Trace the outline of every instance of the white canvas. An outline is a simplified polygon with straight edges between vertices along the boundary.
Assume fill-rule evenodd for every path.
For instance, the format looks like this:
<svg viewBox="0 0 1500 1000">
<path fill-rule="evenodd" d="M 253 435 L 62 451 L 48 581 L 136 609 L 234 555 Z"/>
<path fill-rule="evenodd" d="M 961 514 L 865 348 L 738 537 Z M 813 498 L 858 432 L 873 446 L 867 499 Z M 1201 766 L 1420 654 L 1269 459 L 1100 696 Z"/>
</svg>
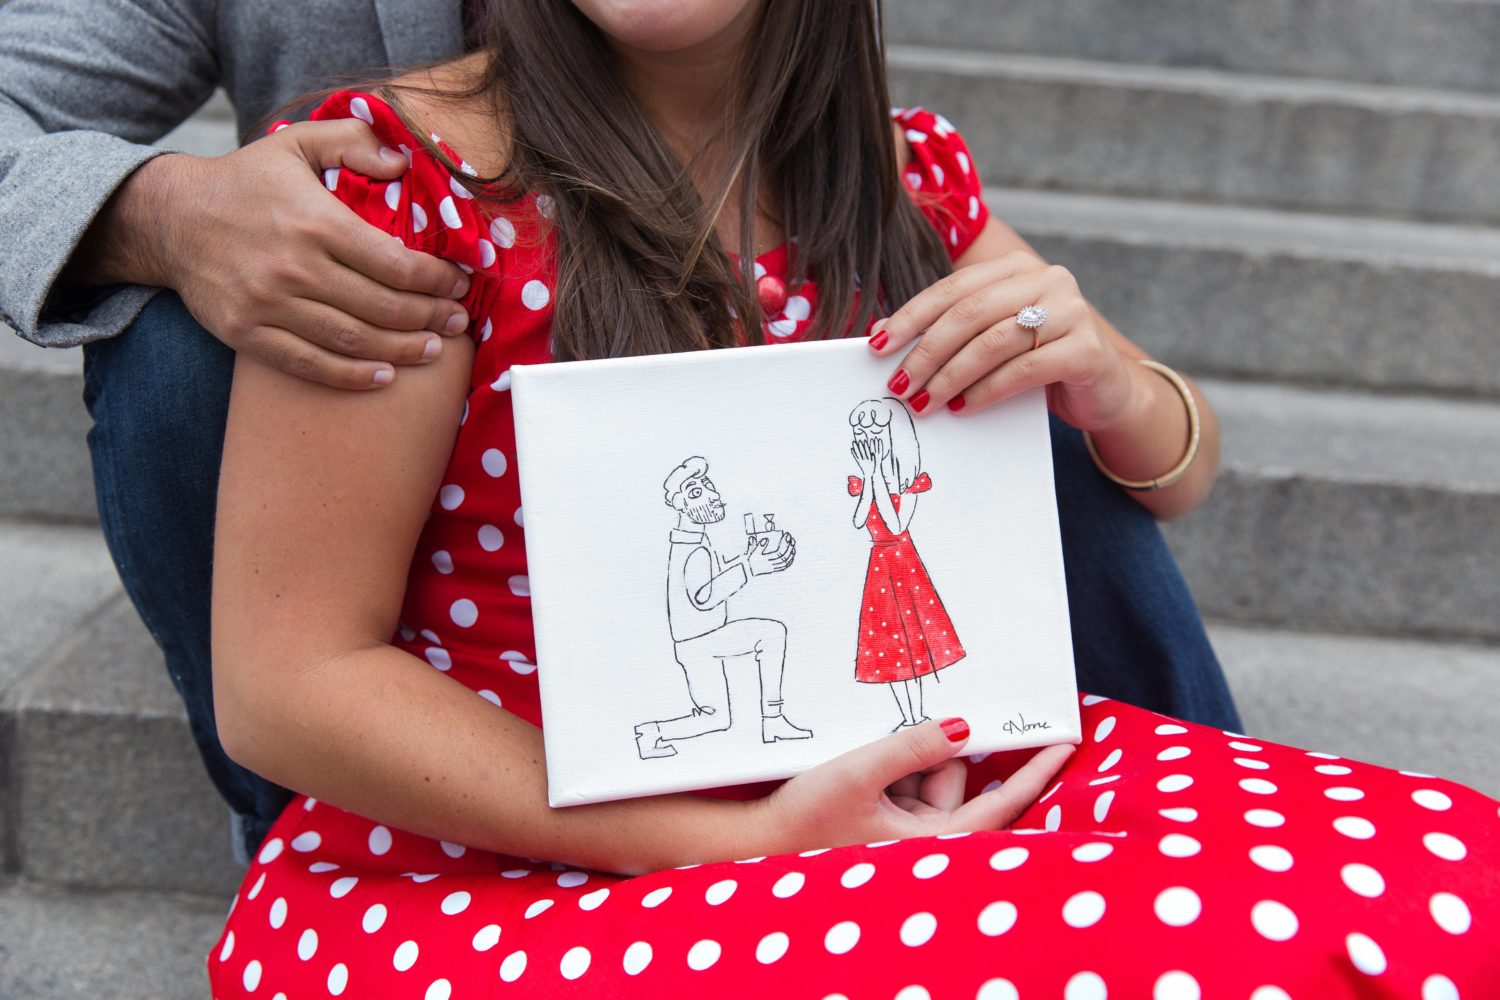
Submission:
<svg viewBox="0 0 1500 1000">
<path fill-rule="evenodd" d="M 928 718 L 962 715 L 971 725 L 970 753 L 1079 741 L 1080 729 L 1044 395 L 1039 389 L 974 414 L 910 416 L 883 388 L 892 362 L 874 357 L 861 339 L 512 368 L 512 384 L 550 799 L 557 806 L 787 777 L 889 733 L 920 706 Z M 893 610 L 950 625 L 964 655 L 918 680 L 857 681 L 856 661 L 943 659 L 948 629 L 875 623 Z M 909 520 L 904 543 L 854 522 L 866 499 L 878 514 L 879 464 L 888 483 L 904 476 L 926 492 L 900 494 Z M 747 514 L 754 519 L 756 553 L 747 556 Z M 781 705 L 770 703 L 780 659 Z M 914 670 L 910 664 L 880 670 L 885 678 Z M 856 453 L 870 464 L 872 475 L 862 476 Z"/>
</svg>

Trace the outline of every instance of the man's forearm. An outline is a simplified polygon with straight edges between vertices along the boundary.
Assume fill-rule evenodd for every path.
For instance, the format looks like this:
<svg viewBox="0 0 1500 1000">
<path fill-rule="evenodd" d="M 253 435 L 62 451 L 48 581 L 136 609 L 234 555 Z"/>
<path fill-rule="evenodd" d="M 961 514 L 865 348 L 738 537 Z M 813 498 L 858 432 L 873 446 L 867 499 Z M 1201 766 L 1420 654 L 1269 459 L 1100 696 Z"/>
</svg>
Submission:
<svg viewBox="0 0 1500 1000">
<path fill-rule="evenodd" d="M 174 243 L 172 206 L 192 196 L 185 178 L 193 158 L 183 154 L 167 154 L 150 159 L 125 180 L 99 212 L 75 250 L 59 281 L 65 287 L 86 288 L 117 284 L 137 284 L 168 287 L 172 286 L 167 250 Z"/>
</svg>

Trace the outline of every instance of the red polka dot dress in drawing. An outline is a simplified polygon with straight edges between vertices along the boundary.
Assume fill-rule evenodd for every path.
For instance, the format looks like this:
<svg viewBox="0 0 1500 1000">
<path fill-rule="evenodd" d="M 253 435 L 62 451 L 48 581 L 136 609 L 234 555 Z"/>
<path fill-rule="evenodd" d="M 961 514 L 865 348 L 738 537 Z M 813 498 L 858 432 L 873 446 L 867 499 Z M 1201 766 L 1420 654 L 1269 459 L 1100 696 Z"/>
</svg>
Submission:
<svg viewBox="0 0 1500 1000">
<path fill-rule="evenodd" d="M 251 864 L 207 962 L 214 998 L 430 1000 L 519 997 L 977 998 L 1187 998 L 1490 997 L 1500 995 L 1500 824 L 1495 801 L 1450 781 L 1329 757 L 1180 722 L 1112 701 L 1083 696 L 1084 740 L 1053 785 L 1007 830 L 761 857 L 627 878 L 483 851 L 418 836 L 303 796 L 292 799 Z M 470 395 L 449 466 L 414 557 L 395 645 L 504 710 L 540 724 L 524 547 L 507 376 L 511 363 L 546 361 L 553 272 L 545 228 L 548 203 L 528 196 L 484 213 L 375 97 L 344 92 L 327 100 L 316 118 L 362 117 L 388 146 L 409 150 L 413 169 L 390 185 L 332 170 L 325 180 L 335 196 L 409 245 L 461 262 L 476 275 L 467 300 L 477 346 Z M 957 255 L 986 219 L 964 143 L 939 116 L 912 109 L 898 114 L 914 156 L 907 176 Z M 1029 753 L 972 756 L 970 794 L 1004 780 Z M 795 340 L 810 313 L 812 286 L 792 287 L 771 336 Z M 788 275 L 784 249 L 758 258 L 768 274 Z"/>
<path fill-rule="evenodd" d="M 862 598 L 855 666 L 855 680 L 866 683 L 889 683 L 921 677 L 955 663 L 965 655 L 956 630 L 908 532 L 892 533 L 876 503 L 871 503 L 866 522 L 872 544 Z M 916 496 L 933 488 L 928 473 L 920 473 L 902 493 Z M 862 477 L 848 476 L 848 494 L 858 497 L 865 491 Z M 903 494 L 889 494 L 899 515 Z"/>
</svg>

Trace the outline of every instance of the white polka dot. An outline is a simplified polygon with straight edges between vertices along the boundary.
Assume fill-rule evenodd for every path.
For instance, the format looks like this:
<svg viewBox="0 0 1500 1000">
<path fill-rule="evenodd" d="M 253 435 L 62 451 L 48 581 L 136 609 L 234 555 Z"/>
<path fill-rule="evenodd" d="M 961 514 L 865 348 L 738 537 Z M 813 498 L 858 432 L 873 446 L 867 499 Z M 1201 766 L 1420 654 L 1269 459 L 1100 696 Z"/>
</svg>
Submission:
<svg viewBox="0 0 1500 1000">
<path fill-rule="evenodd" d="M 352 876 L 346 876 L 338 879 L 333 882 L 330 887 L 330 895 L 334 898 L 341 898 L 349 894 L 357 883 L 358 879 Z"/>
<path fill-rule="evenodd" d="M 1249 850 L 1249 856 L 1252 862 L 1265 870 L 1273 872 L 1284 872 L 1290 869 L 1294 863 L 1292 855 L 1284 848 L 1274 845 L 1259 845 Z"/>
<path fill-rule="evenodd" d="M 1099 861 L 1111 854 L 1113 850 L 1112 846 L 1106 843 L 1098 842 L 1091 842 L 1075 848 L 1072 853 L 1074 860 L 1087 863 Z"/>
<path fill-rule="evenodd" d="M 472 947 L 478 952 L 487 952 L 497 944 L 501 935 L 501 928 L 495 924 L 489 924 L 479 930 L 472 939 Z"/>
<path fill-rule="evenodd" d="M 994 853 L 989 861 L 989 866 L 998 871 L 1006 871 L 1015 869 L 1025 862 L 1029 855 L 1028 849 L 1023 847 L 1008 847 Z"/>
<path fill-rule="evenodd" d="M 772 894 L 778 898 L 788 898 L 799 892 L 805 883 L 805 876 L 799 872 L 789 872 L 778 879 L 772 888 Z"/>
<path fill-rule="evenodd" d="M 428 986 L 423 1000 L 450 1000 L 452 989 L 450 982 L 446 979 L 438 979 Z"/>
<path fill-rule="evenodd" d="M 338 963 L 330 970 L 326 984 L 329 993 L 334 996 L 341 996 L 348 985 L 349 971 L 345 963 Z"/>
<path fill-rule="evenodd" d="M 1178 822 L 1192 822 L 1197 819 L 1198 813 L 1196 809 L 1189 807 L 1173 807 L 1159 810 L 1159 814 L 1165 818 Z"/>
<path fill-rule="evenodd" d="M 451 669 L 452 663 L 451 656 L 448 651 L 440 647 L 428 647 L 424 652 L 424 656 L 434 668 L 445 672 Z"/>
<path fill-rule="evenodd" d="M 316 862 L 308 866 L 308 871 L 312 873 L 325 873 L 331 871 L 338 870 L 339 865 L 327 862 Z"/>
<path fill-rule="evenodd" d="M 500 392 L 509 390 L 511 382 L 511 374 L 508 368 L 499 374 L 491 384 L 490 388 L 495 391 Z"/>
<path fill-rule="evenodd" d="M 1183 726 L 1172 724 L 1164 724 L 1156 726 L 1154 732 L 1159 735 L 1174 735 L 1186 733 L 1187 729 Z"/>
<path fill-rule="evenodd" d="M 630 945 L 626 950 L 623 957 L 622 966 L 627 975 L 634 976 L 643 971 L 650 963 L 654 954 L 649 943 L 642 941 L 637 941 Z"/>
<path fill-rule="evenodd" d="M 1093 808 L 1093 815 L 1096 822 L 1103 822 L 1108 813 L 1116 794 L 1114 790 L 1108 790 L 1100 794 L 1095 801 Z"/>
<path fill-rule="evenodd" d="M 315 956 L 319 943 L 319 937 L 315 929 L 309 928 L 304 930 L 299 939 L 297 947 L 298 958 L 304 961 L 309 961 Z"/>
<path fill-rule="evenodd" d="M 1081 697 L 1081 703 L 1085 708 L 1090 706 L 1111 700 L 1107 697 L 1091 694 Z"/>
<path fill-rule="evenodd" d="M 227 960 L 233 953 L 235 942 L 235 936 L 233 931 L 228 931 L 225 937 L 219 953 L 219 960 L 221 963 Z"/>
<path fill-rule="evenodd" d="M 1048 831 L 1056 831 L 1060 828 L 1061 820 L 1061 804 L 1051 806 L 1047 813 L 1044 822 L 1044 828 Z"/>
<path fill-rule="evenodd" d="M 284 898 L 278 897 L 272 904 L 270 908 L 268 917 L 270 925 L 273 929 L 279 929 L 284 925 L 287 915 L 287 903 Z"/>
<path fill-rule="evenodd" d="M 331 192 L 336 192 L 341 171 L 338 167 L 326 168 L 323 173 L 323 179 L 326 189 Z"/>
<path fill-rule="evenodd" d="M 1441 974 L 1433 974 L 1423 981 L 1421 999 L 1426 1000 L 1460 1000 L 1460 995 L 1458 989 L 1451 979 Z"/>
<path fill-rule="evenodd" d="M 1269 769 L 1270 765 L 1265 761 L 1253 758 L 1236 757 L 1232 760 L 1237 765 L 1251 769 L 1262 770 Z"/>
<path fill-rule="evenodd" d="M 1343 882 L 1351 891 L 1368 898 L 1376 898 L 1385 891 L 1385 881 L 1378 871 L 1364 864 L 1351 863 L 1343 866 L 1340 873 Z"/>
<path fill-rule="evenodd" d="M 705 939 L 697 942 L 690 948 L 687 957 L 687 965 L 695 971 L 703 971 L 717 963 L 722 953 L 722 949 L 719 943 L 713 940 Z"/>
<path fill-rule="evenodd" d="M 477 605 L 471 599 L 463 598 L 453 602 L 450 606 L 450 618 L 458 626 L 464 628 L 472 627 L 477 621 L 478 613 Z"/>
<path fill-rule="evenodd" d="M 1293 1000 L 1288 993 L 1278 987 L 1270 985 L 1264 985 L 1256 989 L 1251 995 L 1250 1000 Z"/>
<path fill-rule="evenodd" d="M 443 574 L 451 574 L 454 570 L 454 564 L 450 553 L 445 550 L 435 550 L 430 559 L 437 571 Z"/>
<path fill-rule="evenodd" d="M 1075 894 L 1066 901 L 1062 909 L 1062 919 L 1071 926 L 1079 929 L 1090 927 L 1101 919 L 1105 911 L 1105 899 L 1100 893 L 1089 890 Z"/>
<path fill-rule="evenodd" d="M 565 871 L 558 876 L 556 881 L 559 886 L 565 888 L 572 888 L 583 884 L 588 881 L 589 876 L 585 872 L 577 871 Z"/>
<path fill-rule="evenodd" d="M 500 654 L 500 659 L 506 661 L 512 670 L 519 675 L 526 676 L 536 671 L 536 665 L 530 662 L 524 654 L 518 651 L 509 650 Z"/>
<path fill-rule="evenodd" d="M 1167 748 L 1158 753 L 1156 759 L 1159 761 L 1170 761 L 1180 759 L 1189 756 L 1191 752 L 1189 747 L 1178 745 Z"/>
<path fill-rule="evenodd" d="M 265 883 L 266 877 L 266 872 L 262 872 L 247 895 L 246 899 L 254 900 L 259 894 Z"/>
<path fill-rule="evenodd" d="M 1346 766 L 1340 765 L 1321 765 L 1314 768 L 1314 770 L 1321 774 L 1333 776 L 1340 776 L 1350 774 L 1352 769 Z"/>
<path fill-rule="evenodd" d="M 514 225 L 507 219 L 503 217 L 497 217 L 490 222 L 489 230 L 492 241 L 501 248 L 508 249 L 514 245 L 516 233 Z"/>
<path fill-rule="evenodd" d="M 1361 817 L 1347 816 L 1335 819 L 1332 824 L 1339 833 L 1354 839 L 1364 840 L 1373 837 L 1376 831 L 1374 825 L 1368 820 Z"/>
<path fill-rule="evenodd" d="M 1373 976 L 1386 972 L 1387 964 L 1383 951 L 1372 939 L 1362 933 L 1351 933 L 1346 938 L 1346 949 L 1351 962 L 1360 972 Z"/>
<path fill-rule="evenodd" d="M 397 971 L 404 972 L 409 970 L 416 962 L 419 954 L 419 946 L 415 940 L 407 940 L 397 947 L 393 955 L 392 964 Z"/>
<path fill-rule="evenodd" d="M 1439 927 L 1450 934 L 1457 935 L 1466 933 L 1470 928 L 1472 920 L 1470 910 L 1461 898 L 1449 892 L 1439 892 L 1432 896 L 1429 903 L 1430 913 Z"/>
<path fill-rule="evenodd" d="M 540 914 L 553 906 L 555 901 L 547 898 L 543 898 L 535 901 L 528 906 L 524 913 L 525 919 L 530 919 Z"/>
<path fill-rule="evenodd" d="M 610 890 L 605 886 L 579 897 L 578 906 L 585 911 L 591 911 L 599 907 L 610 896 Z"/>
<path fill-rule="evenodd" d="M 1156 786 L 1159 791 L 1166 793 L 1177 792 L 1191 786 L 1194 778 L 1185 774 L 1173 774 L 1160 779 Z"/>
<path fill-rule="evenodd" d="M 1274 794 L 1277 790 L 1277 786 L 1266 779 L 1254 778 L 1246 778 L 1239 781 L 1239 787 L 1248 792 L 1261 795 Z"/>
<path fill-rule="evenodd" d="M 379 856 L 385 855 L 392 847 L 393 838 L 390 830 L 382 825 L 376 825 L 371 831 L 368 837 L 368 848 L 372 854 Z"/>
<path fill-rule="evenodd" d="M 926 988 L 916 984 L 912 984 L 902 988 L 896 994 L 893 1000 L 931 1000 L 931 994 Z"/>
<path fill-rule="evenodd" d="M 1466 846 L 1457 838 L 1449 834 L 1438 832 L 1431 832 L 1423 836 L 1423 844 L 1430 852 L 1441 859 L 1453 861 L 1463 860 L 1467 853 Z"/>
<path fill-rule="evenodd" d="M 442 507 L 447 510 L 454 510 L 464 501 L 465 493 L 461 486 L 454 484 L 449 484 L 442 487 L 439 494 L 439 500 Z"/>
<path fill-rule="evenodd" d="M 976 996 L 976 1000 L 1019 1000 L 1019 993 L 1014 985 L 1008 980 L 1002 978 L 990 979 L 982 984 Z"/>
<path fill-rule="evenodd" d="M 672 887 L 662 887 L 651 891 L 642 898 L 641 905 L 647 908 L 655 908 L 662 904 L 672 893 Z"/>
<path fill-rule="evenodd" d="M 899 934 L 901 941 L 909 947 L 916 947 L 926 944 L 934 935 L 937 923 L 935 916 L 928 912 L 920 912 L 910 916 L 903 922 Z"/>
<path fill-rule="evenodd" d="M 1365 793 L 1361 790 L 1350 787 L 1340 786 L 1325 789 L 1323 793 L 1325 797 L 1337 801 L 1357 801 L 1365 798 Z"/>
<path fill-rule="evenodd" d="M 737 888 L 737 881 L 730 879 L 726 879 L 715 883 L 708 888 L 705 894 L 705 901 L 710 905 L 720 905 L 729 899 L 735 892 Z"/>
<path fill-rule="evenodd" d="M 1245 752 L 1261 752 L 1263 747 L 1256 745 L 1238 741 L 1232 741 L 1227 745 L 1234 749 Z"/>
<path fill-rule="evenodd" d="M 1070 978 L 1065 985 L 1064 1000 L 1106 1000 L 1108 994 L 1105 982 L 1098 974 L 1091 971 L 1078 972 Z"/>
<path fill-rule="evenodd" d="M 446 915 L 456 915 L 463 912 L 470 904 L 472 896 L 468 891 L 457 891 L 446 896 L 440 905 L 441 911 Z"/>
<path fill-rule="evenodd" d="M 259 988 L 262 976 L 262 966 L 258 960 L 253 960 L 247 964 L 243 973 L 242 980 L 245 991 L 252 992 Z"/>
<path fill-rule="evenodd" d="M 1338 755 L 1334 755 L 1322 752 L 1312 751 L 1307 751 L 1306 755 L 1311 757 L 1330 760 L 1336 760 L 1341 759 Z"/>
<path fill-rule="evenodd" d="M 419 233 L 425 230 L 428 224 L 428 217 L 427 213 L 423 207 L 415 201 L 412 201 L 410 208 L 412 220 L 412 227 L 414 232 Z"/>
<path fill-rule="evenodd" d="M 810 317 L 811 309 L 809 300 L 801 295 L 793 295 L 788 297 L 782 313 L 787 319 L 797 322 L 805 321 Z"/>
<path fill-rule="evenodd" d="M 437 879 L 440 874 L 429 874 L 405 873 L 405 877 L 409 877 L 415 883 L 422 884 Z"/>
<path fill-rule="evenodd" d="M 509 578 L 508 583 L 509 588 L 515 596 L 526 597 L 530 595 L 530 588 L 529 577 L 526 575 L 514 575 Z M 518 509 L 517 513 L 519 517 L 520 512 Z"/>
<path fill-rule="evenodd" d="M 499 973 L 500 978 L 507 983 L 516 981 L 524 973 L 527 963 L 525 951 L 516 951 L 507 956 L 500 966 Z"/>
<path fill-rule="evenodd" d="M 1152 994 L 1153 1000 L 1199 1000 L 1201 992 L 1199 985 L 1191 975 L 1184 971 L 1174 970 L 1165 973 L 1159 977 L 1154 985 Z"/>
<path fill-rule="evenodd" d="M 450 195 L 443 198 L 439 205 L 439 213 L 445 225 L 452 229 L 459 229 L 463 227 L 463 222 L 456 207 L 453 197 Z"/>
<path fill-rule="evenodd" d="M 368 908 L 362 917 L 362 929 L 367 933 L 374 933 L 380 930 L 386 922 L 388 912 L 385 904 L 375 903 Z"/>
<path fill-rule="evenodd" d="M 374 125 L 373 117 L 366 100 L 361 97 L 354 97 L 350 102 L 350 111 L 353 116 L 363 121 L 368 125 Z"/>
<path fill-rule="evenodd" d="M 1451 798 L 1442 792 L 1435 789 L 1419 789 L 1412 792 L 1411 798 L 1415 803 L 1424 808 L 1434 811 L 1445 811 L 1451 808 L 1452 804 Z"/>
<path fill-rule="evenodd" d="M 1097 769 L 1100 772 L 1106 771 L 1113 767 L 1122 758 L 1122 751 L 1119 747 L 1110 752 L 1100 764 Z"/>
<path fill-rule="evenodd" d="M 523 286 L 521 293 L 521 302 L 530 310 L 537 311 L 546 307 L 550 300 L 550 291 L 544 283 L 536 279 L 532 279 Z"/>
<path fill-rule="evenodd" d="M 769 965 L 781 959 L 786 953 L 789 947 L 789 936 L 783 932 L 774 932 L 763 937 L 756 947 L 755 957 L 759 963 Z"/>
<path fill-rule="evenodd" d="M 987 905 L 978 915 L 978 929 L 984 935 L 994 937 L 1008 932 L 1015 925 L 1018 915 L 1017 907 L 1009 901 L 996 901 Z"/>
<path fill-rule="evenodd" d="M 1099 742 L 1108 737 L 1112 732 L 1115 727 L 1117 721 L 1115 716 L 1108 716 L 1099 723 L 1096 727 L 1094 735 L 1094 741 Z"/>
<path fill-rule="evenodd" d="M 266 864 L 276 859 L 282 852 L 284 848 L 284 842 L 279 838 L 271 838 L 262 846 L 257 859 L 259 863 Z"/>
<path fill-rule="evenodd" d="M 543 194 L 535 197 L 535 205 L 537 210 L 540 215 L 549 220 L 553 217 L 555 210 L 555 203 L 553 197 Z"/>
<path fill-rule="evenodd" d="M 844 921 L 833 926 L 826 934 L 824 943 L 827 951 L 833 954 L 840 955 L 847 953 L 857 944 L 860 936 L 860 928 L 854 921 Z"/>
<path fill-rule="evenodd" d="M 1180 858 L 1192 857 L 1201 851 L 1201 844 L 1194 838 L 1180 833 L 1172 833 L 1163 837 L 1158 844 L 1159 851 L 1164 855 L 1169 857 Z"/>
<path fill-rule="evenodd" d="M 873 876 L 875 872 L 875 865 L 867 863 L 860 863 L 852 866 L 843 873 L 839 882 L 846 888 L 857 888 L 867 883 Z"/>
<path fill-rule="evenodd" d="M 1280 942 L 1288 940 L 1294 936 L 1298 929 L 1298 922 L 1294 913 L 1283 904 L 1270 900 L 1264 900 L 1253 905 L 1251 913 L 1251 922 L 1257 932 L 1267 939 Z"/>
<path fill-rule="evenodd" d="M 911 869 L 914 877 L 922 880 L 933 878 L 945 871 L 949 865 L 949 857 L 945 854 L 938 854 L 928 855 L 918 860 Z"/>
<path fill-rule="evenodd" d="M 569 980 L 576 980 L 586 973 L 591 962 L 591 953 L 584 946 L 575 946 L 565 953 L 560 963 L 559 971 L 562 976 Z"/>
<path fill-rule="evenodd" d="M 1274 828 L 1282 826 L 1285 822 L 1285 818 L 1278 812 L 1266 809 L 1250 809 L 1244 815 L 1245 820 L 1252 825 L 1264 828 Z"/>
<path fill-rule="evenodd" d="M 1166 889 L 1158 894 L 1154 902 L 1154 910 L 1159 920 L 1169 926 L 1178 927 L 1186 926 L 1196 921 L 1202 911 L 1201 899 L 1192 889 L 1178 886 Z"/>
</svg>

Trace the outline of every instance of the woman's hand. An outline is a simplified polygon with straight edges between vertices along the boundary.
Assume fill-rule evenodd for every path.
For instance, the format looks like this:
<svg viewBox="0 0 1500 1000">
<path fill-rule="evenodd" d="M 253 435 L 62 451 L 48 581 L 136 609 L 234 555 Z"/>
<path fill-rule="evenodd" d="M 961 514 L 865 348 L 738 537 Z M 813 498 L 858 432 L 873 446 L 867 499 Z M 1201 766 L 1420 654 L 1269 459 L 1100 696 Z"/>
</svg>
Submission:
<svg viewBox="0 0 1500 1000">
<path fill-rule="evenodd" d="M 906 400 L 913 411 L 923 414 L 945 404 L 952 411 L 987 407 L 1034 386 L 1047 386 L 1049 407 L 1072 426 L 1089 432 L 1111 428 L 1126 419 L 1138 402 L 1138 384 L 1120 350 L 1102 330 L 1070 271 L 1019 249 L 997 258 L 963 267 L 925 289 L 875 327 L 869 346 L 881 356 L 896 354 L 922 334 L 889 382 L 890 391 Z M 1037 304 L 1048 312 L 1034 350 L 1032 330 L 1019 326 L 1015 317 L 1023 307 Z"/>
<path fill-rule="evenodd" d="M 963 801 L 967 764 L 957 757 L 968 739 L 970 729 L 960 718 L 908 728 L 845 754 L 787 781 L 761 803 L 773 853 L 790 853 L 806 849 L 971 831 L 1000 829 L 1012 822 L 1039 796 L 1075 748 L 1067 743 L 1040 750 L 1001 787 Z"/>
<path fill-rule="evenodd" d="M 867 479 L 870 476 L 874 465 L 874 458 L 870 448 L 868 440 L 857 440 L 851 446 L 851 453 L 858 467 Z"/>
</svg>

